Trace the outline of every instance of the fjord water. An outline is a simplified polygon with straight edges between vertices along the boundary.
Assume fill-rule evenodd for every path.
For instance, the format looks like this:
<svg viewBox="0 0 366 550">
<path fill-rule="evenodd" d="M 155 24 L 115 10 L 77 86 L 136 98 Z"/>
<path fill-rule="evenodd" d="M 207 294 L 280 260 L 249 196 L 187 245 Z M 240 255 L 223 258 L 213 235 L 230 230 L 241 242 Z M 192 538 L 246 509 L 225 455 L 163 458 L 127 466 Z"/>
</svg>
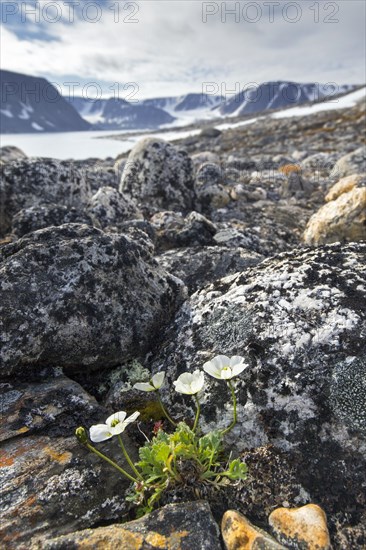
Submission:
<svg viewBox="0 0 366 550">
<path fill-rule="evenodd" d="M 15 146 L 19 148 L 29 157 L 48 157 L 62 160 L 67 159 L 83 160 L 92 157 L 102 159 L 109 157 L 114 157 L 131 149 L 140 138 L 153 135 L 168 140 L 172 140 L 199 132 L 200 131 L 184 131 L 182 132 L 174 131 L 144 134 L 134 134 L 129 136 L 128 132 L 123 132 L 123 138 L 115 139 L 106 137 L 121 135 L 121 130 L 114 131 L 95 131 L 48 133 L 36 134 L 4 134 L 0 136 L 0 140 L 1 146 Z"/>
</svg>

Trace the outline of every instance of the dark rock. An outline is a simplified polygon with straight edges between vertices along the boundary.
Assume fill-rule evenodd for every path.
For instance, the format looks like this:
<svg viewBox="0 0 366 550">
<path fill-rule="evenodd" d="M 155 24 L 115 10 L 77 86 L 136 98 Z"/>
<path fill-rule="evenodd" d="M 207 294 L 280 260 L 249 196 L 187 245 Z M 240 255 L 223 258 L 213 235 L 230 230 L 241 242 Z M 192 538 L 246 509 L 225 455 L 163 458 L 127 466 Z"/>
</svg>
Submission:
<svg viewBox="0 0 366 550">
<path fill-rule="evenodd" d="M 165 251 L 173 248 L 184 247 L 188 246 L 193 247 L 213 244 L 213 237 L 216 232 L 216 228 L 214 224 L 204 216 L 196 212 L 192 212 L 184 218 L 180 213 L 172 212 L 160 212 L 151 218 L 151 222 L 156 231 L 157 239 L 156 247 L 158 252 Z"/>
<path fill-rule="evenodd" d="M 2 407 L 2 416 L 0 420 L 0 441 L 4 441 L 23 434 L 29 434 L 41 433 L 45 435 L 58 436 L 62 435 L 66 437 L 73 433 L 77 427 L 84 424 L 86 419 L 91 423 L 98 423 L 105 413 L 104 409 L 97 404 L 96 400 L 86 393 L 80 385 L 62 375 L 53 378 L 49 376 L 38 382 L 28 383 L 13 381 L 0 384 Z"/>
<path fill-rule="evenodd" d="M 0 183 L 0 202 L 2 209 L 0 227 L 0 235 L 10 229 L 12 217 L 20 210 L 49 203 L 82 209 L 92 195 L 90 187 L 82 173 L 73 163 L 48 159 L 25 159 L 6 164 L 2 167 Z"/>
<path fill-rule="evenodd" d="M 207 246 L 205 247 L 190 247 L 170 250 L 161 255 L 156 257 L 156 259 L 162 268 L 183 280 L 191 293 L 216 280 L 233 273 L 244 270 L 257 264 L 263 259 L 260 255 L 240 248 L 233 249 L 217 246 Z"/>
<path fill-rule="evenodd" d="M 221 167 L 219 165 L 209 162 L 208 162 L 201 165 L 197 171 L 196 176 L 196 183 L 198 187 L 202 185 L 212 185 L 219 184 L 223 182 L 223 176 Z"/>
<path fill-rule="evenodd" d="M 96 229 L 76 224 L 69 224 L 35 232 L 1 249 L 1 308 L 4 321 L 2 333 L 1 372 L 2 376 L 17 372 L 23 373 L 45 366 L 60 366 L 73 370 L 102 368 L 119 364 L 122 358 L 127 359 L 135 357 L 142 350 L 146 350 L 162 327 L 169 319 L 183 299 L 184 287 L 181 281 L 159 269 L 152 257 L 152 244 L 146 233 L 139 231 L 139 242 L 123 235 L 108 235 Z"/>
<path fill-rule="evenodd" d="M 52 226 L 59 226 L 68 223 L 77 223 L 86 224 L 92 226 L 96 224 L 90 215 L 84 211 L 78 209 L 74 207 L 70 207 L 49 203 L 42 205 L 38 205 L 20 210 L 12 219 L 12 234 L 18 238 L 34 231 Z"/>
<path fill-rule="evenodd" d="M 145 232 L 149 238 L 155 246 L 157 238 L 155 227 L 150 222 L 140 219 L 135 220 L 131 220 L 121 223 L 121 232 L 127 232 L 127 233 L 131 230 L 136 230 L 134 229 Z"/>
<path fill-rule="evenodd" d="M 190 158 L 185 151 L 178 149 L 171 144 L 156 138 L 145 138 L 134 147 L 129 156 L 123 172 L 119 191 L 136 200 L 138 205 L 153 213 L 159 210 L 164 210 L 168 209 L 176 211 L 187 212 L 193 209 L 194 191 L 193 166 Z"/>
<path fill-rule="evenodd" d="M 201 130 L 200 137 L 205 138 L 212 139 L 216 138 L 222 134 L 222 132 L 216 128 L 212 127 L 208 127 Z"/>
<path fill-rule="evenodd" d="M 133 202 L 128 197 L 111 187 L 106 186 L 100 188 L 95 195 L 91 198 L 87 207 L 88 212 L 100 225 L 104 229 L 108 227 L 114 227 L 119 228 L 126 220 L 133 219 L 143 218 L 142 214 Z"/>
</svg>

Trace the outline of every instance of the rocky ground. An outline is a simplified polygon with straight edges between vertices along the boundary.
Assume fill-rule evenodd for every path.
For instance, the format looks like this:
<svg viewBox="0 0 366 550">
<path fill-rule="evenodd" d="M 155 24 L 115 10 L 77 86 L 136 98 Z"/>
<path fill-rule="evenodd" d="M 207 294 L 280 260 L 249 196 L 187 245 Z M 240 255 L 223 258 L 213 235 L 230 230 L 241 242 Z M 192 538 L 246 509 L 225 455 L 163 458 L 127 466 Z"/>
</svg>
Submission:
<svg viewBox="0 0 366 550">
<path fill-rule="evenodd" d="M 1 158 L 0 205 L 0 279 L 1 336 L 0 369 L 2 400 L 1 439 L 2 537 L 4 548 L 142 548 L 222 549 L 247 548 L 309 548 L 359 549 L 366 548 L 366 187 L 365 104 L 348 109 L 327 111 L 302 118 L 276 119 L 266 117 L 253 124 L 221 132 L 207 128 L 199 135 L 172 144 L 156 139 L 144 139 L 127 155 L 108 160 L 66 161 L 27 158 L 17 149 L 3 148 Z M 152 373 L 165 370 L 170 381 L 186 370 L 193 371 L 216 354 L 244 355 L 251 364 L 237 384 L 239 422 L 227 438 L 227 445 L 249 465 L 249 477 L 219 496 L 186 494 L 166 498 L 166 506 L 137 521 L 124 495 L 129 483 L 79 445 L 73 434 L 76 427 L 101 422 L 115 410 L 142 411 L 141 429 L 151 430 L 151 417 L 157 419 L 155 403 L 143 400 L 131 385 Z M 210 384 L 201 396 L 203 431 L 230 423 L 229 396 Z M 165 389 L 162 398 L 176 418 L 192 418 L 191 402 Z M 127 446 L 134 457 L 142 436 L 130 429 Z M 117 457 L 118 447 L 112 444 L 112 455 Z"/>
</svg>

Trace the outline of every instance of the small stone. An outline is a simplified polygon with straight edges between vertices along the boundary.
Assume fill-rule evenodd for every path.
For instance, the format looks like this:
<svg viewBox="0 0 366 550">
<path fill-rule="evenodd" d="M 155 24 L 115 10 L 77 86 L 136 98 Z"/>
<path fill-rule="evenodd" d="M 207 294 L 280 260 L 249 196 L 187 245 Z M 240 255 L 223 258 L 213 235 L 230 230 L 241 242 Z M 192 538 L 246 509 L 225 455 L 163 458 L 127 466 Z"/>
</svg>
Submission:
<svg viewBox="0 0 366 550">
<path fill-rule="evenodd" d="M 269 535 L 264 531 L 250 523 L 248 519 L 243 515 L 233 510 L 228 510 L 223 517 L 221 526 L 223 539 L 227 550 L 280 550 L 286 548 L 278 543 Z"/>
<path fill-rule="evenodd" d="M 310 504 L 297 508 L 279 508 L 273 511 L 269 517 L 269 522 L 277 539 L 288 547 L 293 548 L 303 548 L 307 550 L 328 550 L 330 547 L 330 542 L 326 516 L 322 508 L 314 504 Z"/>
</svg>

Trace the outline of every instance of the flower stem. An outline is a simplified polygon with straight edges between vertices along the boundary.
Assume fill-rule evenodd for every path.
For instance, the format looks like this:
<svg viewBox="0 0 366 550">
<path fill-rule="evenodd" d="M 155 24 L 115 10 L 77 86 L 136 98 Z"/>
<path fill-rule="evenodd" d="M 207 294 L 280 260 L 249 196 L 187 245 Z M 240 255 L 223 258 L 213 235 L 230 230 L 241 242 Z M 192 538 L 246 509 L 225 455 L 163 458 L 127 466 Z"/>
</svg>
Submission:
<svg viewBox="0 0 366 550">
<path fill-rule="evenodd" d="M 159 393 L 157 393 L 158 402 L 159 402 L 161 408 L 164 415 L 173 426 L 177 426 L 177 423 L 172 420 L 172 419 L 166 410 L 164 406 L 160 397 Z"/>
<path fill-rule="evenodd" d="M 131 481 L 135 483 L 139 481 L 138 480 L 132 476 L 117 464 L 105 455 L 99 451 L 89 443 L 86 443 L 86 447 L 95 454 L 99 457 L 103 459 L 112 466 L 116 469 Z"/>
<path fill-rule="evenodd" d="M 118 437 L 119 443 L 123 453 L 128 463 L 133 471 L 139 479 L 143 479 L 141 474 L 140 474 L 135 466 L 131 460 L 123 443 L 121 435 L 119 433 Z"/>
<path fill-rule="evenodd" d="M 233 420 L 231 424 L 225 429 L 222 432 L 223 435 L 231 431 L 234 426 L 236 425 L 237 419 L 237 402 L 235 394 L 234 387 L 229 379 L 227 382 L 228 386 L 230 389 L 233 402 Z"/>
<path fill-rule="evenodd" d="M 196 402 L 197 408 L 195 419 L 193 427 L 193 432 L 195 432 L 197 427 L 200 414 L 200 404 L 197 395 L 194 395 L 194 398 Z"/>
</svg>

